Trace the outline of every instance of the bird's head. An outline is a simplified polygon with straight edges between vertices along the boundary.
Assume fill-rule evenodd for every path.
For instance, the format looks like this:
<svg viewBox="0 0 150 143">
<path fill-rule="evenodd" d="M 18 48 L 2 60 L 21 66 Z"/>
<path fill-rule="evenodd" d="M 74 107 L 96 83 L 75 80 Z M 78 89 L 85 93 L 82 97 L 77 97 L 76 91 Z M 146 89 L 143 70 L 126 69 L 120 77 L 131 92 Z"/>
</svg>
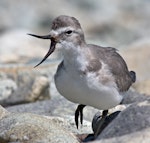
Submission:
<svg viewBox="0 0 150 143">
<path fill-rule="evenodd" d="M 80 25 L 80 24 L 76 18 L 68 16 L 61 15 L 55 19 L 54 20 L 52 24 L 51 30 L 49 34 L 44 36 L 41 36 L 33 34 L 28 34 L 28 35 L 36 37 L 36 38 L 47 39 L 51 40 L 51 42 L 50 47 L 48 52 L 45 56 L 42 61 L 35 66 L 36 67 L 45 61 L 48 57 L 50 55 L 53 53 L 56 47 L 57 42 L 58 43 L 60 44 L 62 48 L 65 48 L 72 47 L 68 45 L 76 45 L 76 47 L 81 44 L 84 43 L 84 34 Z"/>
</svg>

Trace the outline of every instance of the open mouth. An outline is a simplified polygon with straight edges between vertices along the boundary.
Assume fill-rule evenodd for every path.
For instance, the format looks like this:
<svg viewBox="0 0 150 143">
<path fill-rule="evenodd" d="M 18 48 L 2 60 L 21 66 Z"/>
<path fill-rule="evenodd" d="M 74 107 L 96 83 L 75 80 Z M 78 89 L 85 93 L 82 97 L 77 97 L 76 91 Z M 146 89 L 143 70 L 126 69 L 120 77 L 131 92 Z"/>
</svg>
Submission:
<svg viewBox="0 0 150 143">
<path fill-rule="evenodd" d="M 41 61 L 41 62 L 38 63 L 35 67 L 39 66 L 41 64 L 54 52 L 56 45 L 57 41 L 56 43 L 55 38 L 50 35 L 41 36 L 32 34 L 27 34 L 29 35 L 37 38 L 46 39 L 50 39 L 51 41 L 50 47 L 48 52 L 47 53 Z"/>
</svg>

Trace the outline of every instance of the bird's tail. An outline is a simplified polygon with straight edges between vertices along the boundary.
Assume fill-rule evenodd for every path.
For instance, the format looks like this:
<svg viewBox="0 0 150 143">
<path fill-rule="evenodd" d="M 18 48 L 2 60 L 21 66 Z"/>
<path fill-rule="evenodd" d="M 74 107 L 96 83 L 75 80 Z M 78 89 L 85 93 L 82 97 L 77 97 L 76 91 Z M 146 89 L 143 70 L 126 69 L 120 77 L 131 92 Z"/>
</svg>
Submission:
<svg viewBox="0 0 150 143">
<path fill-rule="evenodd" d="M 133 83 L 136 81 L 136 73 L 134 71 L 130 71 L 129 73 Z"/>
</svg>

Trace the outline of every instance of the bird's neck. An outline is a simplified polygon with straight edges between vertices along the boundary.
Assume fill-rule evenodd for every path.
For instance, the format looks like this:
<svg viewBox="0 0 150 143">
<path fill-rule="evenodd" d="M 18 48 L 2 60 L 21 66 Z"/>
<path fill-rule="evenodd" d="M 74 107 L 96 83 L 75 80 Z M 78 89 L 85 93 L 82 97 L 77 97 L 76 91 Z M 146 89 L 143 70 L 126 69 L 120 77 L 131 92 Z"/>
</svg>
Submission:
<svg viewBox="0 0 150 143">
<path fill-rule="evenodd" d="M 71 44 L 73 45 L 66 45 L 65 48 L 62 48 L 63 59 L 64 61 L 64 66 L 67 68 L 71 68 L 76 70 L 76 69 L 78 70 L 84 67 L 86 64 L 87 58 L 86 60 L 86 55 L 85 50 L 86 52 L 85 48 L 86 48 L 83 44 L 82 46 L 80 45 L 75 45 Z"/>
</svg>

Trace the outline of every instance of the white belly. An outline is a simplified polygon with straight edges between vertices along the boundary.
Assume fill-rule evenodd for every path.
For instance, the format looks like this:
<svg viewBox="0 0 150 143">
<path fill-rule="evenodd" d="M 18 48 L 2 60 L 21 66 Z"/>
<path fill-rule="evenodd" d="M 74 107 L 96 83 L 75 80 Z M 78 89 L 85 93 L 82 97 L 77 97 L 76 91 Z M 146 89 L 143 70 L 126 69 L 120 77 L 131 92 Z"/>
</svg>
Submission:
<svg viewBox="0 0 150 143">
<path fill-rule="evenodd" d="M 93 76 L 92 73 L 88 75 L 80 75 L 79 73 L 75 72 L 69 72 L 64 69 L 61 69 L 55 76 L 55 81 L 56 87 L 60 94 L 69 100 L 73 102 L 85 105 L 88 105 L 99 109 L 104 110 L 114 107 L 120 103 L 122 99 L 122 97 L 114 86 L 111 86 L 111 84 L 107 85 L 102 85 L 102 83 L 98 82 L 93 73 Z"/>
</svg>

